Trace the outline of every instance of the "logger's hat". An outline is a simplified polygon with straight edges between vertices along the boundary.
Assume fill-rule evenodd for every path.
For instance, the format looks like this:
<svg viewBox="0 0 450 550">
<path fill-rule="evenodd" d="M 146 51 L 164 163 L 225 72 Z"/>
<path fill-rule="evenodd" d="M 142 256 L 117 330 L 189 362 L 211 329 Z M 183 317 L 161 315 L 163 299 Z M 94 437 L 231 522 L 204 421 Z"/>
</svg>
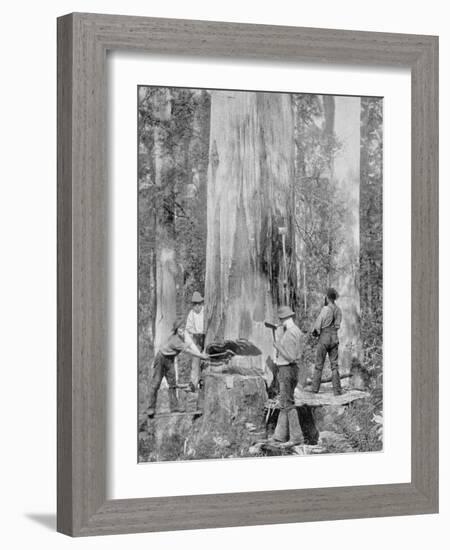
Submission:
<svg viewBox="0 0 450 550">
<path fill-rule="evenodd" d="M 175 320 L 173 324 L 173 332 L 176 333 L 179 328 L 184 326 L 185 322 L 183 318 L 180 317 Z"/>
<path fill-rule="evenodd" d="M 339 297 L 338 292 L 333 288 L 331 287 L 327 289 L 326 294 L 327 298 L 332 300 L 334 301 Z"/>
<path fill-rule="evenodd" d="M 199 304 L 204 302 L 204 300 L 200 293 L 197 291 L 195 291 L 192 296 L 191 302 L 195 304 Z"/>
<path fill-rule="evenodd" d="M 289 306 L 281 306 L 278 310 L 278 317 L 283 320 L 284 319 L 295 316 L 295 314 Z"/>
</svg>

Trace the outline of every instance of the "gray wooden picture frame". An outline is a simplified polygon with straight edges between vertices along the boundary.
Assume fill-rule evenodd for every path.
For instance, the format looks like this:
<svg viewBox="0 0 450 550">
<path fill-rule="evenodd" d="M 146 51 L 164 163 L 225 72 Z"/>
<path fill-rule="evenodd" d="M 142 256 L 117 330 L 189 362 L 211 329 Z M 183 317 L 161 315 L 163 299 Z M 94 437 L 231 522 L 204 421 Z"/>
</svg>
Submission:
<svg viewBox="0 0 450 550">
<path fill-rule="evenodd" d="M 365 32 L 74 13 L 58 18 L 58 431 L 57 530 L 73 536 L 188 529 L 433 513 L 438 512 L 438 37 Z M 411 68 L 412 96 L 412 243 L 412 408 L 412 478 L 410 483 L 311 489 L 251 492 L 121 500 L 107 500 L 106 441 L 106 404 L 108 321 L 107 268 L 108 232 L 108 188 L 105 139 L 106 117 L 106 51 L 123 49 L 159 54 L 240 57 L 268 60 L 399 66 Z"/>
</svg>

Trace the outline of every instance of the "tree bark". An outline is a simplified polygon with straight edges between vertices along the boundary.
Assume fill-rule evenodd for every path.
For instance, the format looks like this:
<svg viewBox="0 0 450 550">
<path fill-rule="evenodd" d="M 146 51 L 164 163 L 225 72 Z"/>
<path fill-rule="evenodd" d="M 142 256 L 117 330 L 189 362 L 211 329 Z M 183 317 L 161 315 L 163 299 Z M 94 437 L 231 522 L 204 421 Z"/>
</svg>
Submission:
<svg viewBox="0 0 450 550">
<path fill-rule="evenodd" d="M 359 268 L 359 205 L 360 183 L 360 124 L 361 102 L 359 97 L 335 97 L 334 124 L 334 132 L 341 146 L 333 161 L 333 180 L 347 206 L 342 232 L 343 239 L 337 257 L 337 272 L 336 285 L 340 296 L 338 303 L 342 311 L 342 322 L 339 334 L 340 342 L 340 362 L 344 372 L 350 369 L 352 356 L 360 358 L 361 350 L 360 325 Z"/>
<path fill-rule="evenodd" d="M 292 296 L 295 286 L 295 264 L 290 261 L 294 244 L 292 190 L 294 171 L 294 125 L 291 95 L 247 92 L 213 91 L 211 99 L 211 123 L 208 179 L 207 220 L 206 304 L 207 340 L 247 337 L 264 352 L 256 361 L 263 371 L 266 357 L 272 353 L 272 335 L 264 326 L 264 319 L 273 319 L 277 305 L 283 303 L 284 285 L 282 240 L 279 234 L 279 227 L 286 227 L 286 248 L 288 271 L 288 295 Z"/>
<path fill-rule="evenodd" d="M 154 344 L 155 355 L 161 346 L 168 337 L 176 316 L 176 285 L 177 267 L 175 255 L 174 228 L 173 183 L 167 175 L 170 169 L 170 158 L 164 147 L 164 133 L 161 125 L 171 117 L 170 94 L 170 88 L 160 88 L 154 98 L 155 118 L 160 122 L 154 126 L 154 146 L 153 151 L 155 182 L 157 189 L 163 190 L 163 197 L 157 226 L 156 261 L 156 306 Z"/>
</svg>

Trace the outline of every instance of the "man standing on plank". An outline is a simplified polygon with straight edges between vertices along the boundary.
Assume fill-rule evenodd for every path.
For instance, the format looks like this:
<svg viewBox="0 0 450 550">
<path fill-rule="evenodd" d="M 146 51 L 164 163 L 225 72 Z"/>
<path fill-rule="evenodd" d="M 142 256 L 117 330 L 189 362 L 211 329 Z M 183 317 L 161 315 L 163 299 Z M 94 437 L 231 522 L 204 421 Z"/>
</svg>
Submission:
<svg viewBox="0 0 450 550">
<path fill-rule="evenodd" d="M 157 394 L 164 376 L 167 380 L 169 397 L 170 412 L 180 412 L 176 391 L 176 382 L 175 359 L 181 352 L 185 352 L 199 359 L 208 359 L 208 355 L 201 353 L 185 331 L 183 319 L 177 319 L 173 325 L 173 332 L 158 352 L 155 359 L 150 383 L 149 394 L 149 406 L 147 412 L 148 417 L 153 417 L 155 413 Z"/>
<path fill-rule="evenodd" d="M 280 395 L 279 399 L 280 409 L 277 424 L 273 438 L 275 441 L 283 443 L 286 446 L 293 446 L 302 443 L 303 439 L 297 411 L 294 400 L 294 391 L 298 381 L 298 362 L 301 356 L 301 347 L 302 335 L 300 330 L 293 321 L 294 313 L 290 307 L 286 306 L 281 306 L 278 311 L 278 315 L 283 327 L 283 335 L 279 340 L 274 342 L 274 346 L 277 352 L 276 363 L 278 370 L 278 379 L 280 391 Z"/>
<path fill-rule="evenodd" d="M 335 303 L 338 297 L 337 291 L 333 288 L 329 288 L 326 293 L 325 304 L 317 318 L 313 328 L 312 334 L 319 338 L 316 356 L 316 360 L 311 390 L 314 394 L 319 392 L 324 364 L 327 354 L 329 357 L 332 374 L 332 383 L 334 395 L 341 395 L 342 391 L 341 387 L 338 360 L 338 355 L 339 339 L 337 334 L 341 324 L 342 318 L 342 314 L 341 310 Z"/>
<path fill-rule="evenodd" d="M 192 308 L 189 313 L 186 322 L 186 330 L 200 351 L 203 352 L 205 340 L 204 315 L 203 298 L 199 292 L 195 290 L 191 300 L 192 304 Z M 197 357 L 193 357 L 191 367 L 191 373 L 190 388 L 194 393 L 198 388 L 200 377 L 200 359 Z"/>
</svg>

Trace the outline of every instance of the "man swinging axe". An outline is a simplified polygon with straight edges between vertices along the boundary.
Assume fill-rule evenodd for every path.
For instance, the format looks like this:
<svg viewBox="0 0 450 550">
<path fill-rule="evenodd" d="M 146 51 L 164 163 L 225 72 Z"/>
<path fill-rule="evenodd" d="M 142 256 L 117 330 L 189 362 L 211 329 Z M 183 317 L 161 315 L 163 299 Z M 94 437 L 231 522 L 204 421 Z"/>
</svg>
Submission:
<svg viewBox="0 0 450 550">
<path fill-rule="evenodd" d="M 298 379 L 298 364 L 301 354 L 301 332 L 292 319 L 295 315 L 291 308 L 287 306 L 281 306 L 278 311 L 278 316 L 283 327 L 283 336 L 273 343 L 277 353 L 275 362 L 278 370 L 278 378 L 280 390 L 280 396 L 279 398 L 280 410 L 276 427 L 273 439 L 278 442 L 282 442 L 283 446 L 290 447 L 302 443 L 303 439 L 297 411 L 295 406 L 294 397 L 294 392 Z"/>
<path fill-rule="evenodd" d="M 157 354 L 154 363 L 149 390 L 149 404 L 147 414 L 150 418 L 154 416 L 155 412 L 157 396 L 163 377 L 165 377 L 168 383 L 168 389 L 170 409 L 171 412 L 181 412 L 178 403 L 176 392 L 175 358 L 181 353 L 184 352 L 194 357 L 206 360 L 209 356 L 199 350 L 185 330 L 185 323 L 183 319 L 177 319 L 173 324 L 173 329 L 171 334 Z"/>
</svg>

